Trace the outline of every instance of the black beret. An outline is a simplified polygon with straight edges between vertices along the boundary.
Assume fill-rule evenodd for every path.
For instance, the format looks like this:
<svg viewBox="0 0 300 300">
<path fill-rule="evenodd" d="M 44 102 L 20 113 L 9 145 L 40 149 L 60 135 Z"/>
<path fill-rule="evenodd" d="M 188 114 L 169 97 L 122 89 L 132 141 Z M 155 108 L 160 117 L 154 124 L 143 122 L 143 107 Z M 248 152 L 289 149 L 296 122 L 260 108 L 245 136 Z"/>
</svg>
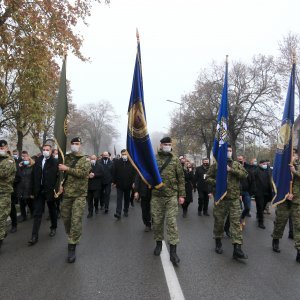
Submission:
<svg viewBox="0 0 300 300">
<path fill-rule="evenodd" d="M 3 147 L 8 145 L 7 141 L 5 140 L 0 140 L 0 147 Z"/>
<path fill-rule="evenodd" d="M 172 141 L 170 137 L 165 137 L 161 139 L 160 142 L 160 143 L 164 144 L 162 143 L 171 143 Z"/>
<path fill-rule="evenodd" d="M 71 144 L 75 142 L 79 142 L 82 143 L 82 141 L 80 137 L 75 137 L 71 140 Z"/>
</svg>

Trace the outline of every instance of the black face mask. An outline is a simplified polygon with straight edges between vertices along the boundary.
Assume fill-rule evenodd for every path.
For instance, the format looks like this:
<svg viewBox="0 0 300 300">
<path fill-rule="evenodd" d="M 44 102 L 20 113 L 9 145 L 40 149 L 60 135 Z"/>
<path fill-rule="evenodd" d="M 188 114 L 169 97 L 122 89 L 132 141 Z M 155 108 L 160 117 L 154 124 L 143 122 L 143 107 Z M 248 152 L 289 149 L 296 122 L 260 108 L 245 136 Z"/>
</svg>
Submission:
<svg viewBox="0 0 300 300">
<path fill-rule="evenodd" d="M 108 160 L 108 157 L 103 157 L 103 160 Z"/>
<path fill-rule="evenodd" d="M 209 164 L 203 164 L 204 167 L 207 168 L 209 167 Z"/>
</svg>

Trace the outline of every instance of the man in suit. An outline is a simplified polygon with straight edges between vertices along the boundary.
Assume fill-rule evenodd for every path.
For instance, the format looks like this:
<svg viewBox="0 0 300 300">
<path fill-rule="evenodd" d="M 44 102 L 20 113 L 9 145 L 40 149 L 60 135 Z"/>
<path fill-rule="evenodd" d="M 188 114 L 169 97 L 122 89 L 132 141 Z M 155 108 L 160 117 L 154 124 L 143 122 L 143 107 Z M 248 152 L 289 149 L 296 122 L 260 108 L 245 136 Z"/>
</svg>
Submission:
<svg viewBox="0 0 300 300">
<path fill-rule="evenodd" d="M 110 159 L 109 156 L 109 152 L 105 151 L 104 153 L 103 151 L 102 157 L 99 162 L 100 166 L 102 167 L 102 171 L 103 175 L 101 179 L 100 200 L 100 205 L 101 209 L 105 208 L 105 214 L 107 214 L 109 209 L 110 196 L 111 192 L 112 175 L 113 171 L 113 163 Z"/>
<path fill-rule="evenodd" d="M 91 218 L 93 215 L 93 210 L 95 206 L 95 211 L 97 215 L 98 211 L 99 193 L 100 192 L 101 186 L 102 169 L 97 159 L 96 155 L 91 155 L 90 158 L 91 166 L 91 170 L 89 174 L 88 187 L 88 193 L 87 197 L 88 205 L 88 213 L 87 218 Z"/>
<path fill-rule="evenodd" d="M 43 213 L 44 212 L 45 202 L 47 202 L 51 223 L 50 232 L 49 236 L 54 237 L 56 233 L 57 223 L 57 215 L 54 195 L 54 191 L 57 185 L 58 177 L 58 162 L 52 155 L 52 145 L 46 143 L 43 147 L 43 155 L 37 158 L 34 169 L 33 189 L 34 193 L 34 219 L 31 239 L 28 242 L 29 246 L 35 245 L 38 241 L 38 235 Z"/>
</svg>

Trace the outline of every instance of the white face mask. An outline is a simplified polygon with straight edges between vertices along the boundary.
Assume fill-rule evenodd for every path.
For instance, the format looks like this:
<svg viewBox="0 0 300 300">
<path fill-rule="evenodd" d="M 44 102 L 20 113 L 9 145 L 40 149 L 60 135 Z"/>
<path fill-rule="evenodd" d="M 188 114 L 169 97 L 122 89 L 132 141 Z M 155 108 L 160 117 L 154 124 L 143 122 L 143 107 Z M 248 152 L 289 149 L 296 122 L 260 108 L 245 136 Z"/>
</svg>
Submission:
<svg viewBox="0 0 300 300">
<path fill-rule="evenodd" d="M 58 159 L 58 154 L 54 155 L 54 158 L 57 159 Z"/>
<path fill-rule="evenodd" d="M 16 159 L 18 159 L 18 155 L 17 154 L 13 154 L 13 157 Z"/>
<path fill-rule="evenodd" d="M 5 156 L 7 152 L 5 151 L 7 150 L 0 150 L 0 156 Z"/>
<path fill-rule="evenodd" d="M 80 149 L 80 145 L 71 145 L 71 151 L 74 153 L 78 153 Z"/>
<path fill-rule="evenodd" d="M 127 155 L 122 155 L 122 159 L 126 161 L 127 159 Z"/>
<path fill-rule="evenodd" d="M 96 164 L 96 160 L 91 160 L 91 164 L 94 165 Z"/>
<path fill-rule="evenodd" d="M 253 164 L 255 166 L 257 166 L 257 161 L 254 161 Z"/>
<path fill-rule="evenodd" d="M 43 155 L 45 158 L 49 158 L 50 156 L 50 152 L 48 151 L 43 151 Z"/>
<path fill-rule="evenodd" d="M 171 146 L 162 146 L 162 150 L 165 152 L 171 152 L 172 148 Z"/>
<path fill-rule="evenodd" d="M 266 170 L 268 166 L 266 165 L 262 165 L 262 169 Z"/>
<path fill-rule="evenodd" d="M 232 157 L 232 152 L 229 152 L 228 150 L 227 154 L 227 158 L 231 159 Z"/>
</svg>

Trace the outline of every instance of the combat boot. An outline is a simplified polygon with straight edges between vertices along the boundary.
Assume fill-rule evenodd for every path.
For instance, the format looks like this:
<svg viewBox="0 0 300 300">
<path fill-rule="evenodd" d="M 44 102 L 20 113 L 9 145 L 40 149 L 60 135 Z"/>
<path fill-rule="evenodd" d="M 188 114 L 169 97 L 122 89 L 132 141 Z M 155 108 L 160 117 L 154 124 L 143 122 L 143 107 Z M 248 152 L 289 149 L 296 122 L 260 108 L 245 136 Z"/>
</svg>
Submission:
<svg viewBox="0 0 300 300">
<path fill-rule="evenodd" d="M 272 247 L 274 252 L 279 253 L 280 253 L 279 244 L 279 239 L 273 239 L 272 242 Z"/>
<path fill-rule="evenodd" d="M 68 257 L 67 259 L 68 263 L 74 263 L 76 259 L 75 250 L 76 252 L 76 244 L 68 244 Z"/>
<path fill-rule="evenodd" d="M 248 256 L 242 251 L 241 246 L 240 244 L 234 244 L 233 258 L 236 259 L 248 259 Z"/>
<path fill-rule="evenodd" d="M 180 261 L 179 257 L 177 256 L 176 249 L 176 245 L 174 245 L 170 244 L 170 260 L 173 264 L 177 265 Z"/>
<path fill-rule="evenodd" d="M 222 254 L 223 252 L 221 238 L 216 238 L 215 240 L 216 244 L 215 251 L 217 254 Z"/>
<path fill-rule="evenodd" d="M 162 241 L 156 241 L 156 247 L 154 251 L 154 255 L 157 256 L 159 256 L 162 250 Z"/>
<path fill-rule="evenodd" d="M 300 262 L 300 250 L 297 250 L 297 253 L 296 260 L 299 264 Z"/>
</svg>

